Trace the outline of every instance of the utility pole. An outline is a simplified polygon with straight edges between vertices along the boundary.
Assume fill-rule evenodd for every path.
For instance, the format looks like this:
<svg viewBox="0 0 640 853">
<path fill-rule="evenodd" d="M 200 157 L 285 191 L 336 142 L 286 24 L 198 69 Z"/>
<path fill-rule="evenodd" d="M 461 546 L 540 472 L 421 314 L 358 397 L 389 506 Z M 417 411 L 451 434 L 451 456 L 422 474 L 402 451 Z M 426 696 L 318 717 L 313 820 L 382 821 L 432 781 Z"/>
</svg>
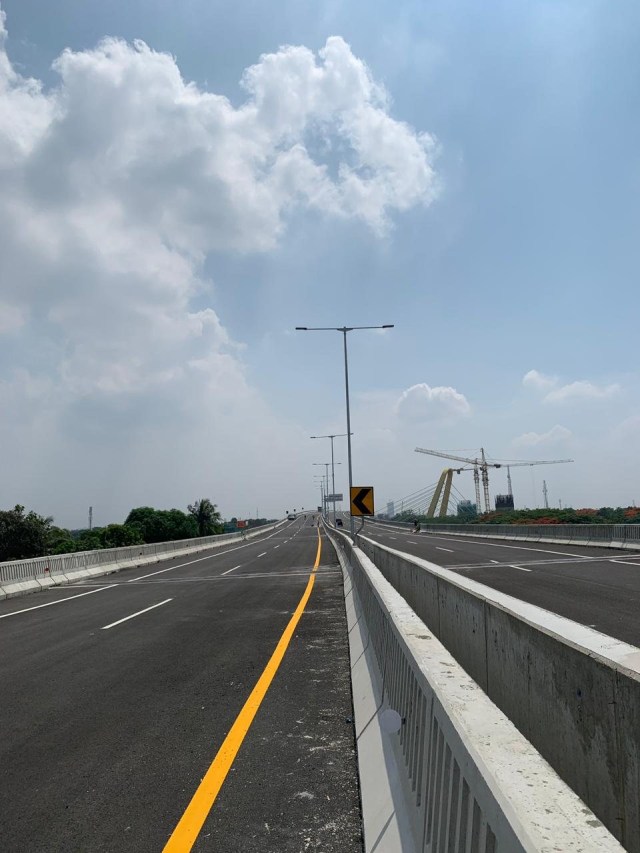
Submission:
<svg viewBox="0 0 640 853">
<path fill-rule="evenodd" d="M 543 480 L 543 487 L 544 507 L 545 509 L 549 509 L 548 497 L 548 492 L 547 487 L 546 480 Z"/>
</svg>

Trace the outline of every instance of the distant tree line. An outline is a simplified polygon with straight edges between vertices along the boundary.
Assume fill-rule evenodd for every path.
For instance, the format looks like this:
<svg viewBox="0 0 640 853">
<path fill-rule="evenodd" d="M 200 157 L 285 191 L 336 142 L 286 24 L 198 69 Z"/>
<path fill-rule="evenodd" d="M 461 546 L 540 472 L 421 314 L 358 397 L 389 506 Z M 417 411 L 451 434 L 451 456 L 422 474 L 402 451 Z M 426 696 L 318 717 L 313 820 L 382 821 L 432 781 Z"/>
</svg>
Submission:
<svg viewBox="0 0 640 853">
<path fill-rule="evenodd" d="M 42 516 L 32 511 L 26 512 L 25 507 L 17 504 L 12 510 L 0 511 L 0 562 L 33 557 L 194 538 L 222 533 L 225 525 L 216 506 L 207 497 L 196 501 L 187 507 L 187 512 L 177 509 L 161 510 L 150 507 L 139 507 L 131 510 L 123 524 L 111 524 L 91 529 L 70 530 L 53 525 L 53 517 Z"/>
<path fill-rule="evenodd" d="M 543 509 L 500 511 L 476 515 L 474 503 L 472 513 L 466 507 L 456 515 L 430 518 L 412 511 L 406 511 L 396 515 L 395 520 L 410 522 L 417 520 L 422 524 L 544 524 L 640 524 L 640 507 L 604 507 L 597 509 L 586 508 L 577 510 L 572 508 L 558 509 Z"/>
</svg>

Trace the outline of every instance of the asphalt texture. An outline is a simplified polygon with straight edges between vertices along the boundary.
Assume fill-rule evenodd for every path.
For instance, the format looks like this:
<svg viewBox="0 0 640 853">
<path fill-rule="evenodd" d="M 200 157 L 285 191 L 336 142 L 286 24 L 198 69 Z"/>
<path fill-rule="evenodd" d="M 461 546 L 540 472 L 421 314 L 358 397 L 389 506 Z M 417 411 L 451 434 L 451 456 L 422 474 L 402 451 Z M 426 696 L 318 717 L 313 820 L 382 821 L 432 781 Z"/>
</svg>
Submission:
<svg viewBox="0 0 640 853">
<path fill-rule="evenodd" d="M 640 646 L 640 552 L 625 550 L 497 540 L 422 532 L 418 533 L 376 522 L 368 522 L 362 532 L 374 541 L 387 546 L 422 558 L 522 600 L 539 606 L 635 646 Z"/>
<path fill-rule="evenodd" d="M 162 850 L 271 656 L 305 590 L 317 552 L 318 530 L 308 520 L 293 522 L 264 537 L 213 551 L 0 602 L 0 769 L 0 849 L 5 853 L 116 853 Z M 199 851 L 357 853 L 362 847 L 346 624 L 341 573 L 329 541 L 322 534 L 322 554 L 311 596 L 280 666 L 192 850 Z"/>
</svg>

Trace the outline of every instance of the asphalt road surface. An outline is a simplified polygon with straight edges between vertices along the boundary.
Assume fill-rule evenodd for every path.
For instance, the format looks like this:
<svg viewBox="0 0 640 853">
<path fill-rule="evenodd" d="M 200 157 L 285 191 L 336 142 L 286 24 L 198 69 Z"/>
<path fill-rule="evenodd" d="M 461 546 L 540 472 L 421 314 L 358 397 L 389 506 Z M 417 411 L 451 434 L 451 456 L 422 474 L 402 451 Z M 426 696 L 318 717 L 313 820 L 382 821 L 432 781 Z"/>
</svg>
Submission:
<svg viewBox="0 0 640 853">
<path fill-rule="evenodd" d="M 369 521 L 362 533 L 381 544 L 425 559 L 520 599 L 537 605 L 633 645 L 640 647 L 640 552 L 624 550 L 497 540 L 423 532 L 419 533 Z"/>
<path fill-rule="evenodd" d="M 312 851 L 350 853 L 362 850 L 361 829 L 342 580 L 334 552 L 323 534 L 317 570 L 310 581 L 318 555 L 318 530 L 308 520 L 294 522 L 256 540 L 68 586 L 0 602 L 0 848 L 3 853 L 113 853 L 173 850 L 293 853 Z M 192 846 L 176 833 L 187 808 L 205 809 Z M 272 658 L 311 584 L 311 592 L 279 665 Z M 247 709 L 262 684 L 268 687 L 244 738 Z M 204 776 L 219 775 L 220 790 L 209 811 Z M 224 770 L 234 737 L 239 750 Z"/>
</svg>

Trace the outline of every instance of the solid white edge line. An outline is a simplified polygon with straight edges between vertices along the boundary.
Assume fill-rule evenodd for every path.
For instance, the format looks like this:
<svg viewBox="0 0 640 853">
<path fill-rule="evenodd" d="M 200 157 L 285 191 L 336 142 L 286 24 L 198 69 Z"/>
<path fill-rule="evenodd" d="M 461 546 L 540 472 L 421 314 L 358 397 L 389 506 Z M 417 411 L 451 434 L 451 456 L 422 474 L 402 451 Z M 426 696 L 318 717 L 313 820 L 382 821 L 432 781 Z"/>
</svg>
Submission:
<svg viewBox="0 0 640 853">
<path fill-rule="evenodd" d="M 242 566 L 242 564 L 240 564 L 222 573 L 221 576 L 224 576 L 234 571 Z"/>
<path fill-rule="evenodd" d="M 102 627 L 101 630 L 106 630 L 118 625 L 131 619 L 135 617 L 143 614 L 149 611 L 172 601 L 174 599 L 170 598 L 163 601 L 137 612 L 123 618 L 107 625 Z"/>
<path fill-rule="evenodd" d="M 39 605 L 0 615 L 0 619 L 8 618 L 8 617 L 58 604 L 71 600 L 102 591 L 117 586 L 116 584 L 111 584 L 106 586 L 76 595 Z"/>
</svg>

